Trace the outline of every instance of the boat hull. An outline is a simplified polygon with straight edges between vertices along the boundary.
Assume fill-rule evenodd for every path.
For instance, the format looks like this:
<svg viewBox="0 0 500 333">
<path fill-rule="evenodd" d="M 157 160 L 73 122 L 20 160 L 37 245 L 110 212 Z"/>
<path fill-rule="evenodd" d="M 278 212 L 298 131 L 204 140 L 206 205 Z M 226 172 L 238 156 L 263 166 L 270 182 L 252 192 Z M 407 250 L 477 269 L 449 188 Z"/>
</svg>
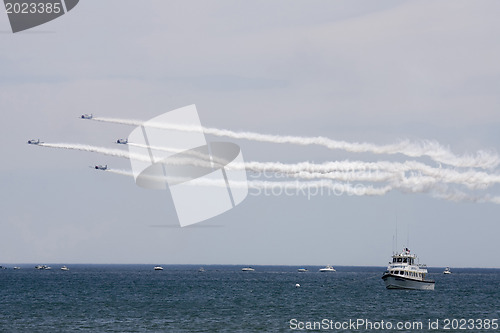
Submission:
<svg viewBox="0 0 500 333">
<path fill-rule="evenodd" d="M 382 278 L 384 281 L 387 289 L 402 289 L 425 290 L 434 290 L 435 282 L 430 280 L 419 280 L 409 279 L 404 277 L 391 275 L 392 274 L 385 274 Z"/>
</svg>

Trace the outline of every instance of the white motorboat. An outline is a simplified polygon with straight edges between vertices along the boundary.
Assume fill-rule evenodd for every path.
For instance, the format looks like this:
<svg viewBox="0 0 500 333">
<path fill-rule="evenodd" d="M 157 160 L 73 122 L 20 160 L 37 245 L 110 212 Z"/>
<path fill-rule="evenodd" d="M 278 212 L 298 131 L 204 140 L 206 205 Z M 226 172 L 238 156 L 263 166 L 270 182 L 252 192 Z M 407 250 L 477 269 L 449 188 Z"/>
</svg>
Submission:
<svg viewBox="0 0 500 333">
<path fill-rule="evenodd" d="M 63 271 L 69 271 L 69 268 L 65 266 L 62 266 L 60 269 Z"/>
<path fill-rule="evenodd" d="M 247 267 L 240 269 L 245 272 L 255 271 L 256 270 L 250 267 Z"/>
<path fill-rule="evenodd" d="M 327 265 L 326 267 L 319 269 L 319 272 L 336 272 L 336 271 L 331 265 Z"/>
<path fill-rule="evenodd" d="M 446 267 L 444 271 L 443 270 L 443 274 L 451 274 L 452 273 L 449 267 Z"/>
<path fill-rule="evenodd" d="M 428 290 L 434 290 L 435 285 L 435 281 L 426 279 L 428 273 L 426 265 L 417 263 L 417 256 L 414 254 L 410 254 L 410 249 L 406 248 L 401 252 L 393 254 L 392 259 L 382 277 L 387 289 L 405 289 Z"/>
<path fill-rule="evenodd" d="M 162 271 L 163 269 L 163 267 L 159 266 L 155 266 L 154 269 L 156 271 Z"/>
<path fill-rule="evenodd" d="M 304 268 L 300 268 L 299 267 L 298 272 L 308 272 L 308 270 Z"/>
</svg>

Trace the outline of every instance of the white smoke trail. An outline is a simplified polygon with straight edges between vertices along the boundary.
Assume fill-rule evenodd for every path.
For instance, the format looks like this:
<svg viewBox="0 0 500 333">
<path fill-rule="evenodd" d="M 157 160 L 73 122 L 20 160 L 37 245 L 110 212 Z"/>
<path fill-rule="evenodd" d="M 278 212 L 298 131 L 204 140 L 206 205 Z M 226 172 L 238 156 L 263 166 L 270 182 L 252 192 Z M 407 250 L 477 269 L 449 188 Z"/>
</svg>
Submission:
<svg viewBox="0 0 500 333">
<path fill-rule="evenodd" d="M 333 191 L 339 195 L 345 194 L 350 195 L 383 195 L 392 189 L 388 186 L 378 188 L 370 186 L 357 187 L 347 183 L 342 183 L 325 180 L 302 182 L 304 181 L 266 181 L 254 180 L 252 181 L 231 181 L 231 187 L 248 188 L 263 190 L 271 190 L 275 189 L 292 190 L 305 191 L 309 189 L 325 189 Z M 160 175 L 158 177 L 158 181 L 163 181 L 168 180 L 177 182 L 182 181 L 189 181 L 185 183 L 192 186 L 208 186 L 227 187 L 225 180 L 201 179 L 188 179 L 164 177 Z M 105 171 L 126 176 L 133 176 L 132 171 L 113 169 L 109 169 Z"/>
<path fill-rule="evenodd" d="M 385 181 L 388 173 L 398 176 L 408 172 L 415 172 L 430 176 L 442 182 L 462 184 L 471 189 L 484 189 L 495 184 L 500 183 L 500 175 L 473 170 L 462 171 L 446 168 L 435 168 L 419 162 L 414 161 L 396 162 L 385 162 L 337 161 L 318 164 L 307 162 L 303 162 L 295 164 L 285 164 L 277 162 L 246 162 L 245 166 L 247 170 L 262 172 L 278 172 L 293 176 L 293 172 L 303 175 L 307 178 L 323 178 L 329 178 L 328 174 L 339 172 L 356 176 L 356 174 L 362 175 L 361 171 L 367 171 L 366 175 L 374 175 L 381 178 L 378 180 L 374 178 L 373 180 L 365 179 L 365 181 Z M 309 176 L 304 174 L 309 172 Z M 382 170 L 382 174 L 378 173 Z"/>
<path fill-rule="evenodd" d="M 144 144 L 140 144 L 131 142 L 128 142 L 127 145 L 146 149 L 150 149 L 160 151 L 175 153 L 179 153 L 187 151 L 186 150 L 175 148 L 164 147 L 154 146 L 149 146 Z"/>
<path fill-rule="evenodd" d="M 394 177 L 406 172 L 420 172 L 426 175 L 431 176 L 445 183 L 457 183 L 465 185 L 471 189 L 484 189 L 496 183 L 500 183 L 500 175 L 496 174 L 490 174 L 473 170 L 463 171 L 459 171 L 447 168 L 436 168 L 420 162 L 415 161 L 395 162 L 377 162 L 343 161 L 329 162 L 318 164 L 307 162 L 302 162 L 294 164 L 286 164 L 278 162 L 259 162 L 251 161 L 244 164 L 233 163 L 228 167 L 231 169 L 245 169 L 250 171 L 283 173 L 290 177 L 307 179 L 322 178 L 334 179 L 344 181 L 363 181 L 380 182 L 387 181 Z M 151 149 L 178 153 L 178 149 L 163 147 L 151 147 Z M 207 156 L 193 151 L 191 155 L 195 157 L 205 158 Z M 219 161 L 213 160 L 221 166 L 224 166 L 228 161 Z M 147 145 L 128 143 L 140 147 L 147 148 Z M 373 173 L 370 171 L 385 171 Z"/>
<path fill-rule="evenodd" d="M 404 193 L 427 193 L 436 198 L 457 202 L 461 201 L 478 202 L 487 202 L 500 204 L 500 197 L 488 195 L 471 195 L 445 185 L 436 186 L 437 182 L 431 177 L 412 176 L 399 182 L 381 187 L 366 186 L 359 184 L 354 186 L 348 183 L 341 183 L 323 180 L 317 181 L 264 181 L 254 180 L 246 182 L 231 182 L 231 187 L 244 187 L 248 186 L 249 188 L 259 190 L 255 195 L 272 195 L 276 196 L 283 195 L 302 195 L 310 197 L 317 195 L 330 195 L 339 196 L 343 195 L 356 196 L 382 196 L 393 190 L 398 190 Z M 210 186 L 225 187 L 228 185 L 222 180 L 194 179 L 189 181 L 188 185 L 193 186 Z M 128 176 L 134 176 L 131 171 L 123 170 L 109 169 L 106 171 L 117 174 Z M 157 181 L 165 181 L 164 177 L 159 176 Z"/>
<path fill-rule="evenodd" d="M 39 146 L 53 148 L 74 150 L 92 152 L 103 154 L 105 155 L 117 157 L 129 159 L 134 159 L 146 162 L 151 162 L 151 159 L 147 156 L 134 154 L 130 154 L 127 152 L 122 150 L 112 149 L 102 147 L 98 147 L 89 145 L 76 144 L 66 143 L 40 143 Z"/>
<path fill-rule="evenodd" d="M 342 161 L 329 162 L 318 164 L 307 162 L 303 162 L 292 164 L 286 164 L 278 162 L 261 162 L 251 161 L 244 164 L 232 164 L 230 168 L 240 169 L 243 168 L 250 171 L 283 173 L 295 178 L 304 178 L 308 179 L 317 178 L 328 178 L 341 180 L 378 181 L 387 181 L 390 173 L 419 172 L 439 179 L 443 182 L 464 184 L 471 189 L 484 189 L 493 184 L 500 183 L 500 175 L 472 170 L 464 171 L 459 171 L 447 168 L 436 168 L 417 161 L 393 162 L 382 161 L 378 162 Z M 356 171 L 385 171 L 386 173 L 377 175 L 378 178 L 368 179 L 370 174 L 364 174 L 356 175 Z M 150 146 L 150 149 L 178 153 L 182 151 L 174 148 Z M 195 157 L 206 158 L 204 155 L 196 152 L 188 152 Z M 140 144 L 129 143 L 129 145 L 145 148 L 148 146 Z M 346 175 L 339 175 L 340 172 L 352 174 L 352 178 L 348 180 Z M 222 167 L 227 161 L 218 161 L 215 159 Z"/>
<path fill-rule="evenodd" d="M 306 162 L 295 164 L 286 164 L 270 162 L 231 163 L 230 165 L 226 165 L 231 161 L 220 159 L 215 156 L 211 156 L 214 167 L 225 168 L 231 170 L 243 170 L 261 172 L 266 172 L 283 173 L 292 178 L 313 179 L 323 178 L 344 181 L 362 181 L 381 182 L 390 180 L 393 175 L 388 172 L 375 174 L 362 171 L 358 172 L 351 168 L 343 166 L 343 171 L 338 171 L 334 170 L 328 165 L 316 165 Z M 208 157 L 204 154 L 196 151 L 188 151 L 167 147 L 149 146 L 142 144 L 132 143 L 128 143 L 128 145 L 142 148 L 175 153 L 182 153 L 186 155 L 198 158 L 205 161 Z M 314 170 L 319 170 L 319 172 L 313 171 Z M 189 160 L 185 162 L 189 163 Z"/>
<path fill-rule="evenodd" d="M 500 196 L 492 196 L 488 194 L 478 195 L 468 194 L 464 192 L 457 189 L 445 187 L 443 188 L 437 187 L 431 192 L 431 196 L 435 198 L 449 201 L 458 202 L 462 202 L 464 201 L 476 203 L 487 203 L 500 204 Z"/>
<path fill-rule="evenodd" d="M 121 150 L 95 146 L 78 144 L 64 143 L 40 143 L 38 146 L 53 148 L 74 150 L 99 153 L 104 155 L 123 158 L 136 160 L 151 163 L 151 158 L 146 155 L 136 154 L 132 154 L 128 152 Z M 212 161 L 208 160 L 205 155 L 205 160 L 198 159 L 182 158 L 172 158 L 168 160 L 168 164 L 177 165 L 194 165 L 206 168 L 212 168 Z M 159 160 L 155 160 L 154 163 L 159 162 Z"/>
<path fill-rule="evenodd" d="M 131 142 L 126 145 L 142 148 L 160 151 L 169 152 L 176 154 L 182 153 L 184 155 L 194 157 L 201 160 L 206 161 L 208 157 L 211 163 L 215 163 L 213 167 L 217 166 L 222 167 L 229 163 L 230 161 L 218 157 L 213 155 L 208 156 L 201 152 L 192 150 L 185 150 L 174 148 L 167 147 L 151 146 Z"/>
<path fill-rule="evenodd" d="M 108 169 L 104 171 L 119 175 L 131 177 L 134 177 L 133 172 L 130 170 L 125 170 L 109 168 Z"/>
<path fill-rule="evenodd" d="M 267 171 L 288 173 L 291 178 L 314 179 L 322 178 L 339 180 L 344 181 L 364 181 L 381 182 L 391 180 L 391 175 L 387 173 L 382 173 L 372 174 L 364 172 L 340 172 L 318 173 L 310 172 L 307 170 L 303 171 L 298 167 L 309 165 L 309 170 L 314 170 L 316 166 L 307 162 L 294 165 L 286 165 L 279 163 L 250 162 L 251 169 L 263 172 Z M 149 156 L 145 155 L 131 154 L 126 151 L 88 145 L 64 143 L 44 143 L 39 146 L 54 148 L 75 150 L 99 153 L 104 155 L 137 160 L 150 163 L 151 161 Z M 212 168 L 212 162 L 207 160 L 183 158 L 173 158 L 168 160 L 168 164 L 179 165 L 195 165 L 201 167 L 208 168 Z M 226 168 L 235 170 L 246 169 L 246 164 L 242 163 L 233 163 Z M 325 168 L 317 165 L 316 169 L 323 170 L 329 170 Z M 225 166 L 225 164 L 220 164 L 219 166 Z M 201 156 L 206 159 L 205 155 Z"/>
<path fill-rule="evenodd" d="M 292 164 L 285 164 L 277 162 L 260 162 L 232 163 L 226 168 L 231 169 L 243 169 L 260 172 L 266 176 L 266 172 L 281 173 L 290 177 L 310 180 L 322 178 L 343 181 L 377 182 L 400 181 L 404 178 L 404 172 L 417 172 L 432 178 L 435 182 L 452 183 L 465 185 L 470 189 L 485 189 L 500 182 L 500 175 L 472 170 L 461 171 L 445 168 L 435 168 L 416 161 L 396 162 L 380 162 L 338 161 L 319 164 L 307 162 Z M 42 143 L 38 146 L 76 150 L 99 153 L 110 156 L 133 159 L 150 163 L 150 156 L 134 154 L 121 150 L 79 144 L 59 143 Z M 213 161 L 208 161 L 203 154 L 204 159 L 176 158 L 169 159 L 169 164 L 180 165 L 193 165 L 211 169 Z M 217 166 L 224 167 L 226 163 Z M 422 182 L 426 178 L 420 177 Z"/>
<path fill-rule="evenodd" d="M 238 132 L 222 129 L 203 127 L 204 133 L 218 136 L 272 143 L 285 143 L 305 146 L 310 145 L 317 145 L 332 149 L 344 150 L 350 152 L 359 153 L 368 152 L 376 154 L 402 154 L 411 157 L 420 157 L 427 156 L 437 162 L 457 167 L 476 167 L 488 169 L 492 169 L 496 167 L 500 164 L 500 157 L 495 153 L 482 150 L 478 151 L 475 156 L 468 155 L 458 156 L 451 152 L 449 149 L 434 141 L 423 141 L 420 143 L 415 143 L 405 140 L 395 144 L 383 145 L 378 145 L 370 143 L 352 143 L 344 141 L 339 141 L 324 137 L 314 137 L 288 136 L 265 134 L 243 131 L 245 132 Z M 175 124 L 156 123 L 148 122 L 147 126 L 155 128 L 182 131 L 199 131 L 199 127 Z M 101 117 L 94 117 L 93 120 L 104 122 L 138 126 L 144 125 L 143 121 Z"/>
<path fill-rule="evenodd" d="M 392 190 L 399 190 L 405 193 L 429 193 L 434 197 L 452 201 L 490 202 L 500 205 L 500 197 L 487 195 L 471 195 L 455 189 L 443 188 L 443 183 L 449 183 L 462 184 L 471 189 L 483 189 L 500 182 L 500 175 L 471 170 L 463 172 L 442 168 L 434 168 L 419 162 L 409 161 L 403 163 L 387 162 L 355 162 L 343 161 L 318 164 L 307 162 L 294 164 L 251 162 L 247 163 L 247 167 L 252 170 L 282 172 L 292 177 L 307 180 L 319 178 L 324 180 L 314 182 L 307 182 L 297 181 L 293 182 L 252 180 L 247 183 L 250 188 L 262 189 L 309 190 L 313 188 L 320 188 L 344 193 L 350 195 L 383 195 Z M 131 155 L 125 151 L 78 144 L 56 143 L 41 143 L 40 146 L 53 148 L 66 149 L 94 152 L 116 157 L 137 159 L 146 162 L 150 162 L 149 156 L 140 155 Z M 333 183 L 323 179 L 325 178 L 346 182 L 388 182 L 386 186 L 379 188 L 364 185 L 354 188 L 348 183 Z M 193 164 L 193 159 L 179 159 L 178 164 Z M 404 176 L 407 171 L 414 171 L 418 173 L 409 177 Z M 234 168 L 241 168 L 246 166 L 234 164 Z M 113 173 L 121 173 L 116 170 L 107 170 Z M 125 175 L 132 175 L 128 172 L 120 171 Z M 377 172 L 364 172 L 372 170 Z"/>
</svg>

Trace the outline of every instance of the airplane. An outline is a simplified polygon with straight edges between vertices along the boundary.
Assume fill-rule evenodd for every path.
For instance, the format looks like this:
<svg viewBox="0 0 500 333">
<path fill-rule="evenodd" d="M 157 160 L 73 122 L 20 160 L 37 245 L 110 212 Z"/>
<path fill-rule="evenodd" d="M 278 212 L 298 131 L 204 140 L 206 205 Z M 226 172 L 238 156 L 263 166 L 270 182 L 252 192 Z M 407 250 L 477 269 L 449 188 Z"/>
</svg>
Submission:
<svg viewBox="0 0 500 333">
<path fill-rule="evenodd" d="M 80 118 L 85 119 L 91 119 L 93 118 L 93 114 L 84 114 L 80 116 L 82 117 Z"/>
<path fill-rule="evenodd" d="M 32 140 L 28 140 L 27 143 L 29 144 L 33 144 L 37 145 L 40 144 L 40 140 L 38 139 L 34 140 L 36 139 L 30 139 Z"/>
<path fill-rule="evenodd" d="M 98 170 L 107 170 L 107 165 L 96 165 L 94 168 Z"/>
<path fill-rule="evenodd" d="M 127 144 L 128 142 L 128 140 L 126 139 L 119 139 L 115 142 L 118 144 Z"/>
</svg>

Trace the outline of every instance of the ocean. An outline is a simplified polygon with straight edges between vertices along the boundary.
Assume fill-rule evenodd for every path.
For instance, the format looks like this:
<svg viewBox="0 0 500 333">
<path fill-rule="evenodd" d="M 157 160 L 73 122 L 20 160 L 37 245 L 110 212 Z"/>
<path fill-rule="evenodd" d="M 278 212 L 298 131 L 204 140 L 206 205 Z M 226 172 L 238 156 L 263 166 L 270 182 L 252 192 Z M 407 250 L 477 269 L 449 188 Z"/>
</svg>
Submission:
<svg viewBox="0 0 500 333">
<path fill-rule="evenodd" d="M 340 332 L 454 332 L 458 331 L 481 332 L 499 332 L 498 323 L 500 319 L 500 269 L 452 269 L 453 275 L 442 275 L 442 268 L 429 270 L 429 277 L 436 280 L 435 291 L 387 290 L 381 278 L 386 267 L 336 267 L 336 273 L 318 273 L 319 266 L 306 266 L 310 272 L 299 273 L 296 266 L 254 266 L 255 272 L 241 272 L 243 266 L 212 265 L 204 266 L 205 272 L 198 272 L 199 266 L 179 265 L 164 265 L 164 271 L 154 271 L 152 265 L 68 265 L 71 271 L 60 271 L 61 265 L 52 264 L 52 270 L 36 270 L 33 265 L 21 265 L 21 269 L 15 270 L 11 267 L 0 271 L 0 332 L 269 332 L 321 331 Z"/>
</svg>

